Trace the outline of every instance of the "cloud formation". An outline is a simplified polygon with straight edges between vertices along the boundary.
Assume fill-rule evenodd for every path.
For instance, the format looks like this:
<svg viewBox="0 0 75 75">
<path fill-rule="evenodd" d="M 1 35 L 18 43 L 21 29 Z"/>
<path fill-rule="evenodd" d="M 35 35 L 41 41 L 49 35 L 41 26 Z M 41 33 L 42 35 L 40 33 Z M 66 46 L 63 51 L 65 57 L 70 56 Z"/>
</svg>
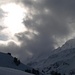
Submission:
<svg viewBox="0 0 75 75">
<path fill-rule="evenodd" d="M 29 30 L 22 33 L 16 34 L 15 33 L 15 37 L 19 39 L 17 40 L 20 41 L 22 43 L 21 46 L 17 46 L 16 44 L 11 41 L 8 45 L 9 46 L 0 46 L 0 50 L 6 52 L 4 51 L 8 52 L 12 52 L 15 56 L 16 54 L 24 63 L 26 59 L 32 57 L 30 56 L 35 56 L 41 53 L 42 53 L 53 50 L 56 47 L 58 47 L 65 43 L 66 41 L 70 39 L 75 37 L 75 13 L 74 15 L 75 11 L 75 1 L 73 0 L 65 0 L 67 1 L 63 0 L 16 0 L 15 2 L 18 4 L 23 4 L 24 6 L 24 7 L 28 8 L 27 10 L 27 12 L 28 10 L 27 15 L 24 19 L 23 23 L 28 29 Z M 3 14 L 2 10 L 0 10 L 1 15 L 0 13 L 1 19 L 3 15 Z M 13 1 L 15 0 L 11 0 Z"/>
</svg>

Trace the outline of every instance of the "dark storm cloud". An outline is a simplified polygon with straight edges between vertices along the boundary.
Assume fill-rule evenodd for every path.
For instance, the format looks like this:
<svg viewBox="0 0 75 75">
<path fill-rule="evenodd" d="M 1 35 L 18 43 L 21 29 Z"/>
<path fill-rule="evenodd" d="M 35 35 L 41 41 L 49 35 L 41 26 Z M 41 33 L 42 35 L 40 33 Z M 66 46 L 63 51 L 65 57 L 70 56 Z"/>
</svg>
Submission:
<svg viewBox="0 0 75 75">
<path fill-rule="evenodd" d="M 35 35 L 33 40 L 29 40 L 26 42 L 27 44 L 26 48 L 31 51 L 33 51 L 34 55 L 35 54 L 37 50 L 38 54 L 40 51 L 45 51 L 50 50 L 54 48 L 55 41 L 53 37 L 53 36 L 63 39 L 70 35 L 72 33 L 71 30 L 70 26 L 74 27 L 73 26 L 75 25 L 69 25 L 68 23 L 68 19 L 75 20 L 75 14 L 74 16 L 75 10 L 75 1 L 73 0 L 65 0 L 67 1 L 63 0 L 46 0 L 32 1 L 28 0 L 28 1 L 26 0 L 25 2 L 25 0 L 22 2 L 28 5 L 29 5 L 30 9 L 34 8 L 35 11 L 36 9 L 36 14 L 31 16 L 33 17 L 33 19 L 29 19 L 25 21 L 24 20 L 25 25 L 39 32 L 39 35 Z M 29 10 L 32 11 L 34 10 Z"/>
<path fill-rule="evenodd" d="M 12 45 L 12 44 L 6 48 L 7 50 L 8 52 L 8 50 L 14 54 L 16 54 L 20 56 L 18 57 L 24 61 L 24 59 L 31 57 L 31 55 L 37 55 L 41 53 L 46 52 L 50 50 L 53 50 L 54 49 L 54 45 L 58 43 L 57 41 L 56 43 L 56 38 L 60 38 L 60 41 L 67 37 L 69 37 L 72 33 L 72 29 L 74 30 L 75 25 L 70 23 L 75 23 L 75 0 L 35 0 L 37 1 L 31 0 L 19 0 L 16 2 L 20 2 L 22 3 L 29 8 L 29 15 L 27 15 L 27 19 L 25 19 L 23 23 L 24 23 L 26 27 L 33 30 L 34 31 L 38 32 L 38 34 L 36 34 L 32 32 L 28 31 L 20 34 L 16 34 L 16 36 L 18 39 L 18 40 L 22 42 L 22 43 L 21 47 L 15 46 L 15 44 Z M 27 35 L 31 35 L 32 39 L 29 39 L 25 36 Z M 2 51 L 4 48 L 3 46 Z M 12 50 L 10 49 L 15 48 Z M 31 15 L 32 19 L 30 17 Z M 27 55 L 30 54 L 30 56 Z M 68 24 L 69 23 L 71 24 Z"/>
<path fill-rule="evenodd" d="M 73 0 L 48 0 L 46 1 L 46 5 L 49 9 L 50 8 L 54 11 L 55 11 L 56 14 L 64 16 L 74 16 L 75 10 L 75 1 Z"/>
</svg>

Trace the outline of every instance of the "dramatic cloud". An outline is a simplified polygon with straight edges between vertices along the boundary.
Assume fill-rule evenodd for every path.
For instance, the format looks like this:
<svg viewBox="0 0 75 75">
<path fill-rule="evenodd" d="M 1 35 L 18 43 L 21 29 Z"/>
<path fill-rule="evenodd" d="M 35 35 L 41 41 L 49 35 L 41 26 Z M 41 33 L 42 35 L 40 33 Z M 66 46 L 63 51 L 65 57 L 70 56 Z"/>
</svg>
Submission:
<svg viewBox="0 0 75 75">
<path fill-rule="evenodd" d="M 26 11 L 26 15 L 23 19 L 23 24 L 27 29 L 26 31 L 18 33 L 14 35 L 17 40 L 18 41 L 22 44 L 18 45 L 16 45 L 15 40 L 13 41 L 9 40 L 11 41 L 6 45 L 1 44 L 0 49 L 0 51 L 7 52 L 12 52 L 12 54 L 18 56 L 24 63 L 28 57 L 29 58 L 33 56 L 37 56 L 38 54 L 45 53 L 48 51 L 50 51 L 60 46 L 66 42 L 66 41 L 75 37 L 75 13 L 74 15 L 75 11 L 75 1 L 73 0 L 11 0 L 13 1 L 8 0 L 6 1 L 1 3 L 0 1 L 1 4 L 12 2 L 16 2 L 15 3 L 23 6 L 23 7 Z M 3 10 L 0 9 L 0 15 L 1 21 L 3 16 L 4 13 Z M 6 39 L 6 35 L 2 36 L 0 38 L 2 41 L 2 37 L 5 41 Z M 0 26 L 1 29 L 5 29 L 3 28 L 1 28 Z M 1 36 L 2 34 L 2 33 L 0 34 Z"/>
</svg>

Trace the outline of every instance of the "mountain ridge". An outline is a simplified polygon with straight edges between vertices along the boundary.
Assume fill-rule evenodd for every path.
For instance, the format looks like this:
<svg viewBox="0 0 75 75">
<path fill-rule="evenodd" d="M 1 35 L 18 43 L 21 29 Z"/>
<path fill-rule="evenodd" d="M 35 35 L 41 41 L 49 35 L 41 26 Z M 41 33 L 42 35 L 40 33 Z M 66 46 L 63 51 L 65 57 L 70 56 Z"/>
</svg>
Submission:
<svg viewBox="0 0 75 75">
<path fill-rule="evenodd" d="M 44 60 L 37 61 L 33 60 L 36 62 L 31 62 L 27 65 L 29 65 L 35 68 L 39 68 L 40 71 L 47 75 L 50 75 L 51 73 L 51 71 L 56 71 L 62 74 L 63 75 L 64 74 L 68 75 L 72 74 L 70 75 L 74 74 L 73 75 L 75 74 L 75 65 L 74 67 L 75 63 L 75 39 L 70 39 L 72 40 L 67 41 L 63 46 L 58 48 L 53 51 L 53 53 L 49 53 L 51 54 L 47 56 L 49 57 Z"/>
</svg>

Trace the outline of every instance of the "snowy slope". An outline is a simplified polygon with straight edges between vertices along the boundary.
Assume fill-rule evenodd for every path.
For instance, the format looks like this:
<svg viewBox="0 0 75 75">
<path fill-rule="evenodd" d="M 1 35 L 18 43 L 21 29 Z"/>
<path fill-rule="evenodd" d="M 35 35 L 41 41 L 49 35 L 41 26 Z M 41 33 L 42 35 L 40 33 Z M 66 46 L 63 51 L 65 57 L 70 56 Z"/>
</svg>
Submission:
<svg viewBox="0 0 75 75">
<path fill-rule="evenodd" d="M 1 53 L 0 51 L 0 67 L 5 67 L 12 68 L 24 71 L 27 69 L 32 69 L 32 68 L 22 63 L 21 63 L 18 65 L 16 65 L 14 61 L 14 57 L 13 57 L 10 55 L 6 53 Z"/>
<path fill-rule="evenodd" d="M 18 58 L 14 57 L 11 57 L 13 56 L 9 53 L 1 53 L 0 51 L 0 67 L 10 68 L 19 70 L 29 73 L 34 74 L 38 75 L 36 74 L 40 74 L 42 73 L 37 70 L 29 66 L 22 63 L 21 62 Z"/>
<path fill-rule="evenodd" d="M 26 73 L 22 71 L 14 69 L 7 68 L 1 67 L 0 68 L 0 75 L 34 75 L 32 74 Z"/>
<path fill-rule="evenodd" d="M 29 63 L 29 65 L 33 66 L 35 68 L 39 68 L 41 72 L 42 72 L 47 75 L 47 74 L 50 75 L 51 71 L 56 71 L 62 74 L 63 75 L 63 74 L 70 75 L 75 75 L 75 39 L 74 39 L 67 41 L 62 47 L 55 50 L 47 56 L 49 57 L 43 60 L 42 59 L 39 61 L 34 60 L 34 61 Z"/>
</svg>

